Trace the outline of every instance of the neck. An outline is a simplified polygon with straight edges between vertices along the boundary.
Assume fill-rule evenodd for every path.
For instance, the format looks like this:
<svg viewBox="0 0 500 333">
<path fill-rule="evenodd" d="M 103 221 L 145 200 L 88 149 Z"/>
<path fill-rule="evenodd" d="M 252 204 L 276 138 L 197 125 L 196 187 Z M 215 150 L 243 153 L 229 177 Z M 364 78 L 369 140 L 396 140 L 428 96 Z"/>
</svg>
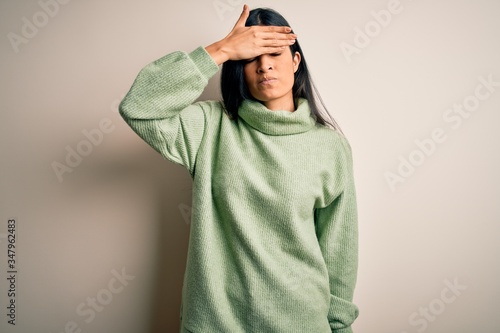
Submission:
<svg viewBox="0 0 500 333">
<path fill-rule="evenodd" d="M 317 124 L 311 115 L 310 109 L 307 100 L 300 98 L 296 100 L 297 104 L 296 110 L 292 112 L 285 110 L 277 110 L 273 111 L 267 108 L 263 103 L 248 99 L 244 100 L 238 111 L 239 117 L 247 124 L 251 127 L 260 132 L 269 135 L 288 135 L 306 132 L 313 128 Z"/>
</svg>

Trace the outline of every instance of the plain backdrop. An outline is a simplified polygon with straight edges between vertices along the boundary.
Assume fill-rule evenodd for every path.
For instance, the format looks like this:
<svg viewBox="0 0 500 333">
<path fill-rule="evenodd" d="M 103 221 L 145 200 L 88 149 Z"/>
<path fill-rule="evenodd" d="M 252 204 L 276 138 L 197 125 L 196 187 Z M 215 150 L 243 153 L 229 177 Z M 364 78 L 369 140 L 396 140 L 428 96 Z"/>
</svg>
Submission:
<svg viewBox="0 0 500 333">
<path fill-rule="evenodd" d="M 178 332 L 180 297 L 189 230 L 191 183 L 188 171 L 163 159 L 131 131 L 117 113 L 117 106 L 143 65 L 177 49 L 188 52 L 222 38 L 229 32 L 241 11 L 243 0 L 123 1 L 1 0 L 0 5 L 0 301 L 0 332 L 5 333 L 46 333 L 75 332 L 106 333 Z M 341 126 L 353 147 L 358 200 L 360 237 L 359 275 L 354 299 L 361 313 L 354 325 L 355 333 L 495 333 L 500 331 L 500 263 L 499 256 L 500 208 L 500 146 L 500 2 L 496 0 L 392 0 L 322 1 L 248 0 L 249 7 L 268 6 L 281 12 L 296 31 L 317 87 L 330 111 Z M 8 324 L 7 221 L 16 218 L 16 326 Z M 219 99 L 218 75 L 212 79 L 201 99 Z"/>
</svg>

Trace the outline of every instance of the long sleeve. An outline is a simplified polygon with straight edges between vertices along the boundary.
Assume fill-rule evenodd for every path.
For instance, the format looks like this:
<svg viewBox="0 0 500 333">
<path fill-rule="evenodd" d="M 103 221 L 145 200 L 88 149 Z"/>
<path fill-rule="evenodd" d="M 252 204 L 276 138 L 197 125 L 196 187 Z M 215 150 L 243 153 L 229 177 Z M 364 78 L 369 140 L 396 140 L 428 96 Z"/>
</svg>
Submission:
<svg viewBox="0 0 500 333">
<path fill-rule="evenodd" d="M 316 210 L 315 215 L 316 231 L 321 250 L 328 270 L 330 289 L 330 306 L 328 318 L 333 333 L 352 333 L 351 325 L 358 316 L 358 308 L 352 301 L 357 276 L 358 254 L 358 237 L 356 197 L 353 176 L 351 150 L 346 140 L 343 145 L 344 151 L 339 154 L 335 165 L 337 172 L 336 182 L 340 185 L 336 197 L 328 206 Z"/>
<path fill-rule="evenodd" d="M 130 90 L 120 104 L 120 113 L 125 120 L 137 134 L 164 157 L 174 162 L 185 166 L 192 174 L 194 170 L 197 152 L 203 137 L 207 120 L 210 115 L 211 103 L 207 102 L 194 103 L 204 90 L 210 78 L 220 69 L 204 48 L 200 47 L 188 54 L 178 51 L 167 55 L 149 64 L 140 71 Z"/>
</svg>

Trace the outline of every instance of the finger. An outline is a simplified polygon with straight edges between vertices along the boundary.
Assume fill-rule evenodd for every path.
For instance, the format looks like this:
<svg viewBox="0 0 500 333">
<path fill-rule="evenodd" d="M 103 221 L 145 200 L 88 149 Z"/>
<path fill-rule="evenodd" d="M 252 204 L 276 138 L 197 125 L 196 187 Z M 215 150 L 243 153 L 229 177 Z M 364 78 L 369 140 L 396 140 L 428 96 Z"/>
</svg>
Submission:
<svg viewBox="0 0 500 333">
<path fill-rule="evenodd" d="M 266 53 L 272 53 L 275 51 L 270 51 L 268 50 L 284 49 L 288 47 L 289 47 L 295 43 L 295 40 L 281 40 L 272 39 L 268 40 L 264 40 L 259 43 L 258 44 L 259 49 L 264 50 L 266 50 Z"/>
<path fill-rule="evenodd" d="M 260 26 L 264 31 L 271 32 L 285 33 L 289 33 L 293 30 L 290 27 L 286 26 Z"/>
<path fill-rule="evenodd" d="M 297 35 L 293 33 L 290 32 L 290 28 L 286 27 L 270 26 L 252 26 L 251 29 L 254 30 L 254 35 L 265 39 L 272 39 L 276 38 L 281 39 L 296 39 Z M 288 28 L 288 30 L 286 29 L 284 28 Z"/>
<path fill-rule="evenodd" d="M 286 47 L 292 45 L 297 41 L 295 40 L 285 40 L 271 39 L 273 40 L 268 40 L 261 45 L 264 47 Z"/>
<path fill-rule="evenodd" d="M 273 41 L 277 41 L 284 42 L 284 43 L 293 41 L 294 43 L 297 38 L 298 37 L 294 34 L 271 33 L 270 33 L 262 33 L 258 38 L 265 41 L 269 41 L 269 40 Z"/>
<path fill-rule="evenodd" d="M 277 40 L 295 40 L 297 39 L 297 35 L 293 34 L 274 33 L 273 33 L 267 33 L 262 36 L 262 39 L 266 40 L 270 39 Z"/>
<path fill-rule="evenodd" d="M 244 4 L 242 13 L 241 14 L 239 18 L 234 27 L 245 27 L 245 24 L 249 16 L 249 9 L 247 5 L 245 4 Z"/>
<path fill-rule="evenodd" d="M 261 49 L 261 54 L 269 54 L 280 53 L 284 51 L 287 47 L 288 46 L 274 46 L 272 47 L 265 47 Z"/>
</svg>

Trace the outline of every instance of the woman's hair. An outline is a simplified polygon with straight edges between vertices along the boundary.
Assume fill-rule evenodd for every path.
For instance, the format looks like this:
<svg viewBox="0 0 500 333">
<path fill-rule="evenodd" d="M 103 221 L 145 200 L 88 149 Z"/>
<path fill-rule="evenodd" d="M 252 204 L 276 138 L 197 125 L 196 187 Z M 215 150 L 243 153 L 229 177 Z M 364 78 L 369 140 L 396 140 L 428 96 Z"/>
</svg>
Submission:
<svg viewBox="0 0 500 333">
<path fill-rule="evenodd" d="M 341 131 L 339 127 L 327 110 L 318 92 L 313 83 L 308 70 L 304 55 L 298 41 L 289 47 L 293 56 L 298 51 L 302 57 L 298 68 L 294 76 L 294 84 L 292 90 L 294 99 L 303 98 L 307 100 L 312 114 L 317 123 L 334 128 L 335 130 Z M 251 94 L 247 86 L 244 75 L 244 60 L 234 61 L 230 60 L 225 62 L 222 67 L 220 80 L 222 97 L 226 109 L 232 119 L 238 119 L 238 110 L 244 99 L 255 99 Z M 250 11 L 249 17 L 246 22 L 246 26 L 264 25 L 265 26 L 290 26 L 285 18 L 277 12 L 268 8 L 258 8 Z"/>
</svg>

